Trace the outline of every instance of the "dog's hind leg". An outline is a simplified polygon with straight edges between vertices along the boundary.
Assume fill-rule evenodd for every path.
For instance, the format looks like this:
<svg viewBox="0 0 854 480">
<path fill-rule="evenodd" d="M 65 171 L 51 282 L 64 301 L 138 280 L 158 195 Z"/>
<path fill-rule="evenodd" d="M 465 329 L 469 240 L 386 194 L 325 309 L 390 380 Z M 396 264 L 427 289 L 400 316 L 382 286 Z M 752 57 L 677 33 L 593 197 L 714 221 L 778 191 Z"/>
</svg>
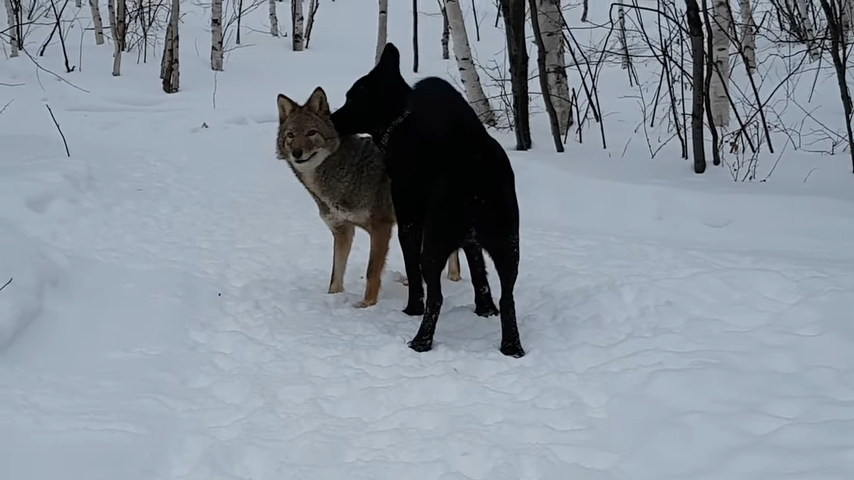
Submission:
<svg viewBox="0 0 854 480">
<path fill-rule="evenodd" d="M 418 332 L 409 344 L 410 348 L 418 352 L 425 352 L 431 350 L 436 326 L 443 302 L 443 298 L 441 286 L 441 275 L 446 261 L 457 245 L 445 238 L 425 238 L 424 246 L 421 258 L 421 267 L 427 291 L 426 304 L 424 314 Z"/>
<path fill-rule="evenodd" d="M 408 284 L 408 302 L 403 311 L 406 315 L 415 316 L 424 314 L 424 288 L 420 261 L 423 232 L 423 224 L 411 222 L 403 223 L 398 217 L 398 236 L 403 256 Z M 440 265 L 444 265 L 446 257 L 442 260 Z"/>
<path fill-rule="evenodd" d="M 355 227 L 351 224 L 342 223 L 330 227 L 334 240 L 333 263 L 328 293 L 332 294 L 336 293 L 340 293 L 344 291 L 344 277 L 349 256 L 355 232 Z"/>
<path fill-rule="evenodd" d="M 475 312 L 478 316 L 487 317 L 499 314 L 499 310 L 495 305 L 487 278 L 486 267 L 482 250 L 479 245 L 472 243 L 466 243 L 463 248 L 472 278 L 472 285 L 474 289 Z"/>
<path fill-rule="evenodd" d="M 366 287 L 363 300 L 356 305 L 360 308 L 376 305 L 381 285 L 381 276 L 386 262 L 393 225 L 391 222 L 382 221 L 371 224 L 370 239 L 371 243 L 369 260 L 366 275 Z"/>
<path fill-rule="evenodd" d="M 518 233 L 514 233 L 498 241 L 494 237 L 482 242 L 482 244 L 492 258 L 500 279 L 501 289 L 501 295 L 499 301 L 502 338 L 500 348 L 501 353 L 508 356 L 519 358 L 525 355 L 521 342 L 517 324 L 514 294 L 515 283 L 518 276 L 519 254 L 519 238 Z"/>
<path fill-rule="evenodd" d="M 459 255 L 459 250 L 455 250 L 451 255 L 448 261 L 448 273 L 447 278 L 454 282 L 457 282 L 461 280 L 461 273 Z"/>
</svg>

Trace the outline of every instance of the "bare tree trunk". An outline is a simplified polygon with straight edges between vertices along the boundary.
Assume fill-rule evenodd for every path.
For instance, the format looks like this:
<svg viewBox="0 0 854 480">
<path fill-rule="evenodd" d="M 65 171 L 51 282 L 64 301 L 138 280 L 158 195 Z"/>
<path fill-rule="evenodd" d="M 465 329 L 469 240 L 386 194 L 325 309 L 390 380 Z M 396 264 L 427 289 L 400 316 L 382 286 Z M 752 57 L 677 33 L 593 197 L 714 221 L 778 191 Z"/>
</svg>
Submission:
<svg viewBox="0 0 854 480">
<path fill-rule="evenodd" d="M 450 27 L 450 32 L 453 43 L 453 48 L 462 84 L 469 102 L 483 123 L 494 126 L 496 122 L 495 115 L 483 90 L 480 79 L 472 58 L 463 16 L 460 5 L 458 0 L 445 0 L 445 8 Z"/>
<path fill-rule="evenodd" d="M 169 19 L 170 21 L 167 31 L 166 52 L 164 56 L 165 71 L 164 72 L 162 85 L 165 93 L 177 93 L 180 87 L 179 62 L 179 31 L 180 5 L 180 0 L 172 0 L 172 6 Z"/>
<path fill-rule="evenodd" d="M 412 0 L 413 22 L 412 43 L 413 41 L 413 72 L 416 73 L 418 72 L 419 62 L 419 53 L 418 30 L 418 0 Z"/>
<path fill-rule="evenodd" d="M 848 86 L 846 75 L 845 34 L 841 28 L 840 22 L 834 14 L 834 9 L 829 2 L 829 0 L 820 0 L 821 7 L 824 11 L 826 18 L 829 36 L 831 41 L 830 52 L 832 59 L 838 82 L 838 86 L 845 116 L 847 134 L 848 146 L 852 161 L 852 172 L 854 172 L 854 137 L 851 124 L 854 113 L 854 106 Z"/>
<path fill-rule="evenodd" d="M 844 40 L 846 44 L 852 41 L 852 37 L 854 37 L 854 30 L 852 27 L 852 19 L 854 19 L 854 0 L 840 0 L 839 8 L 840 8 L 841 27 Z"/>
<path fill-rule="evenodd" d="M 704 134 L 703 115 L 705 94 L 704 89 L 704 65 L 705 55 L 703 25 L 700 14 L 700 10 L 697 0 L 686 0 L 686 18 L 690 34 L 692 57 L 692 82 L 693 90 L 691 119 L 692 139 L 694 159 L 694 171 L 698 174 L 705 173 L 706 163 L 704 145 Z"/>
<path fill-rule="evenodd" d="M 757 65 L 756 61 L 755 42 L 756 27 L 753 15 L 753 8 L 751 4 L 751 0 L 741 0 L 740 4 L 741 12 L 742 30 L 741 34 L 742 40 L 742 47 L 744 54 L 746 66 L 750 74 L 755 73 Z"/>
<path fill-rule="evenodd" d="M 381 55 L 387 41 L 388 11 L 388 0 L 378 0 L 378 19 L 377 40 L 377 44 L 375 58 L 375 65 L 379 60 Z"/>
<path fill-rule="evenodd" d="M 711 110 L 714 127 L 725 127 L 729 125 L 730 105 L 728 93 L 728 85 L 730 74 L 729 59 L 730 33 L 732 22 L 728 0 L 714 0 L 710 35 L 712 48 L 710 54 L 713 67 L 710 89 Z"/>
<path fill-rule="evenodd" d="M 811 0 L 808 5 L 807 0 L 796 0 L 796 5 L 806 39 L 806 45 L 810 55 L 809 57 L 811 61 L 817 61 L 820 57 L 821 54 L 820 49 L 816 43 L 816 35 L 812 20 L 809 13 L 809 7 L 811 4 Z"/>
<path fill-rule="evenodd" d="M 10 57 L 14 58 L 19 56 L 19 41 L 17 33 L 18 29 L 17 15 L 13 6 L 11 0 L 5 0 L 5 7 L 7 14 L 7 20 L 9 28 L 8 33 L 10 40 Z"/>
<path fill-rule="evenodd" d="M 588 17 L 589 9 L 588 0 L 583 0 L 583 9 L 581 19 L 582 22 L 588 22 Z"/>
<path fill-rule="evenodd" d="M 316 14 L 318 10 L 319 6 L 319 0 L 310 0 L 309 7 L 309 11 L 307 20 L 306 25 L 304 37 L 304 48 L 309 48 L 309 44 L 315 21 Z"/>
<path fill-rule="evenodd" d="M 223 23 L 222 19 L 223 9 L 223 0 L 212 0 L 211 23 L 212 36 L 211 51 L 211 68 L 215 71 L 223 71 L 223 58 L 224 54 L 223 47 Z M 271 5 L 274 5 L 274 1 L 271 0 Z"/>
<path fill-rule="evenodd" d="M 561 132 L 558 115 L 555 108 L 552 98 L 550 82 L 548 78 L 547 53 L 546 47 L 540 27 L 540 20 L 541 14 L 538 13 L 537 2 L 543 0 L 529 0 L 532 20 L 532 27 L 534 36 L 538 51 L 537 60 L 539 72 L 539 81 L 550 123 L 552 136 L 557 153 L 565 152 L 561 139 Z"/>
<path fill-rule="evenodd" d="M 559 123 L 560 136 L 564 136 L 571 125 L 572 116 L 565 62 L 565 45 L 563 39 L 563 17 L 561 11 L 561 0 L 537 0 L 537 19 L 542 37 L 546 58 L 546 72 L 548 83 L 548 93 L 557 115 Z"/>
<path fill-rule="evenodd" d="M 517 150 L 527 150 L 531 148 L 532 144 L 529 119 L 528 64 L 527 47 L 525 33 L 525 0 L 500 0 L 501 15 L 504 20 L 513 98 L 513 113 Z"/>
<path fill-rule="evenodd" d="M 441 11 L 443 18 L 443 30 L 441 39 L 442 55 L 442 60 L 449 60 L 449 44 L 450 30 L 449 23 L 446 10 L 443 4 Z"/>
<path fill-rule="evenodd" d="M 630 60 L 627 43 L 625 20 L 625 12 L 621 3 L 618 7 L 618 40 L 620 44 L 621 54 L 621 69 L 629 69 L 630 65 Z M 630 76 L 630 82 L 631 80 L 631 74 Z"/>
<path fill-rule="evenodd" d="M 292 51 L 302 51 L 304 48 L 304 25 L 303 4 L 303 0 L 291 0 L 292 26 Z"/>
<path fill-rule="evenodd" d="M 95 41 L 97 45 L 103 44 L 105 40 L 104 39 L 103 24 L 100 12 L 99 4 L 99 0 L 89 0 L 90 9 L 94 27 Z"/>
<path fill-rule="evenodd" d="M 275 37 L 279 37 L 279 30 L 277 14 L 277 9 L 276 0 L 268 0 L 269 7 L 269 11 L 270 31 L 271 35 Z"/>
<path fill-rule="evenodd" d="M 122 53 L 124 45 L 123 39 L 126 26 L 126 0 L 115 0 L 115 17 L 114 28 L 112 29 L 114 48 L 114 58 L 112 74 L 114 76 L 120 76 L 121 72 L 121 67 Z"/>
</svg>

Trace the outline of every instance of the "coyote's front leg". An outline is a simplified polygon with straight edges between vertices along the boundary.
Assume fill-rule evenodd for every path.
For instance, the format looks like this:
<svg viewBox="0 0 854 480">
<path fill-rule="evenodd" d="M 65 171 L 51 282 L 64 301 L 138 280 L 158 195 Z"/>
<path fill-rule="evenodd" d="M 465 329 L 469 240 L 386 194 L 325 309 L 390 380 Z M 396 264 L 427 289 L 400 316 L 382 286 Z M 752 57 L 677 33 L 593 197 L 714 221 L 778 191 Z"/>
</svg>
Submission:
<svg viewBox="0 0 854 480">
<path fill-rule="evenodd" d="M 330 227 L 334 238 L 333 263 L 328 294 L 340 293 L 344 291 L 344 279 L 348 258 L 350 253 L 355 232 L 355 227 L 351 224 L 338 224 Z"/>
<path fill-rule="evenodd" d="M 370 237 L 371 245 L 368 265 L 366 275 L 366 286 L 363 300 L 356 306 L 362 308 L 375 305 L 377 302 L 381 285 L 381 277 L 386 261 L 393 227 L 393 223 L 385 221 L 379 221 L 371 224 Z"/>
</svg>

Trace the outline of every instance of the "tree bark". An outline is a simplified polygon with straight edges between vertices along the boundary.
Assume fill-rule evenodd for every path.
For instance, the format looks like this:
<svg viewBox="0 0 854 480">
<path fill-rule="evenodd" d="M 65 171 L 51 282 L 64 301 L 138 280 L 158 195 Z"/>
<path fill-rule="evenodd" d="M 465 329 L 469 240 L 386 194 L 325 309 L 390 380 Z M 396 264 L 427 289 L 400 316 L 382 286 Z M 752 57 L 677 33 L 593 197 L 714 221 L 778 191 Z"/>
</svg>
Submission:
<svg viewBox="0 0 854 480">
<path fill-rule="evenodd" d="M 460 5 L 458 0 L 445 0 L 445 8 L 449 23 L 453 49 L 461 79 L 468 100 L 479 117 L 484 124 L 494 126 L 496 122 L 495 115 L 484 92 L 480 79 L 472 58 L 470 46 Z"/>
<path fill-rule="evenodd" d="M 115 0 L 115 19 L 113 31 L 114 57 L 112 76 L 120 76 L 121 72 L 121 68 L 122 52 L 124 48 L 124 41 L 126 26 L 126 0 Z"/>
<path fill-rule="evenodd" d="M 378 63 L 387 40 L 388 10 L 388 0 L 378 0 L 378 17 L 377 38 L 377 42 L 375 56 L 375 64 Z"/>
<path fill-rule="evenodd" d="M 561 11 L 561 0 L 537 0 L 537 18 L 545 50 L 546 72 L 549 96 L 556 112 L 559 124 L 560 135 L 564 136 L 572 123 L 572 115 L 565 61 L 565 45 L 563 39 L 563 17 Z"/>
<path fill-rule="evenodd" d="M 7 20 L 9 28 L 10 48 L 10 57 L 14 58 L 19 56 L 19 41 L 17 33 L 18 29 L 17 15 L 13 6 L 11 0 L 5 0 L 5 7 L 7 14 Z"/>
<path fill-rule="evenodd" d="M 96 45 L 100 45 L 104 43 L 105 39 L 104 38 L 103 25 L 102 18 L 100 13 L 99 2 L 98 0 L 89 0 L 90 9 L 93 22 L 95 39 Z"/>
<path fill-rule="evenodd" d="M 418 72 L 419 62 L 419 52 L 418 29 L 418 0 L 412 0 L 412 7 L 413 15 L 412 19 L 413 23 L 412 39 L 413 47 L 413 72 L 416 73 Z"/>
<path fill-rule="evenodd" d="M 700 14 L 700 10 L 697 0 L 686 0 L 686 18 L 689 30 L 692 55 L 692 80 L 693 90 L 691 120 L 692 139 L 694 159 L 694 171 L 698 174 L 705 173 L 706 163 L 704 145 L 704 134 L 703 115 L 705 94 L 704 89 L 704 56 L 705 55 L 703 25 Z"/>
<path fill-rule="evenodd" d="M 292 28 L 292 51 L 303 51 L 304 47 L 304 25 L 303 0 L 291 0 Z"/>
<path fill-rule="evenodd" d="M 728 93 L 728 83 L 730 75 L 729 59 L 730 33 L 732 22 L 728 0 L 714 0 L 711 27 L 711 44 L 712 50 L 710 53 L 713 67 L 709 96 L 710 94 L 712 119 L 714 127 L 725 127 L 729 125 L 730 105 Z"/>
<path fill-rule="evenodd" d="M 540 27 L 540 21 L 532 19 L 539 19 L 537 4 L 537 0 L 529 0 L 529 4 L 531 12 L 533 32 L 538 51 L 537 60 L 539 71 L 539 81 L 550 122 L 552 136 L 557 153 L 565 152 L 561 139 L 561 131 L 557 112 L 553 103 L 548 77 L 547 56 L 547 51 Z"/>
<path fill-rule="evenodd" d="M 500 0 L 501 14 L 504 20 L 513 98 L 513 107 L 514 127 L 517 150 L 529 150 L 532 145 L 529 120 L 528 62 L 525 33 L 525 0 Z"/>
<path fill-rule="evenodd" d="M 211 56 L 211 68 L 215 71 L 223 71 L 223 24 L 222 20 L 223 8 L 223 0 L 212 0 L 211 27 L 212 33 Z M 274 5 L 274 1 L 271 0 L 271 5 Z"/>
<path fill-rule="evenodd" d="M 442 60 L 449 60 L 449 44 L 450 30 L 449 23 L 446 10 L 443 3 L 441 11 L 443 18 L 443 30 L 441 39 L 442 55 Z"/>
<path fill-rule="evenodd" d="M 276 0 L 268 0 L 269 17 L 270 27 L 270 32 L 273 37 L 279 37 L 279 31 Z M 213 0 L 216 1 L 222 1 L 220 0 Z M 219 10 L 221 11 L 221 5 Z M 221 12 L 220 16 L 221 19 Z"/>
<path fill-rule="evenodd" d="M 840 95 L 844 111 L 849 151 L 852 161 L 852 172 L 854 172 L 854 136 L 851 125 L 852 117 L 854 114 L 854 107 L 848 86 L 846 76 L 847 70 L 845 60 L 845 33 L 834 14 L 834 10 L 828 0 L 820 0 L 821 6 L 825 14 L 831 42 L 830 52 L 837 78 Z"/>
<path fill-rule="evenodd" d="M 161 67 L 165 66 L 162 85 L 164 92 L 169 94 L 178 92 L 180 88 L 179 61 L 179 28 L 180 8 L 180 0 L 172 0 L 172 6 L 169 19 L 170 21 L 167 31 L 166 53 Z"/>
<path fill-rule="evenodd" d="M 741 36 L 742 38 L 742 47 L 744 54 L 746 66 L 750 74 L 756 73 L 757 62 L 756 64 L 755 41 L 756 27 L 753 15 L 753 8 L 750 0 L 741 0 L 740 5 L 742 28 Z"/>
</svg>

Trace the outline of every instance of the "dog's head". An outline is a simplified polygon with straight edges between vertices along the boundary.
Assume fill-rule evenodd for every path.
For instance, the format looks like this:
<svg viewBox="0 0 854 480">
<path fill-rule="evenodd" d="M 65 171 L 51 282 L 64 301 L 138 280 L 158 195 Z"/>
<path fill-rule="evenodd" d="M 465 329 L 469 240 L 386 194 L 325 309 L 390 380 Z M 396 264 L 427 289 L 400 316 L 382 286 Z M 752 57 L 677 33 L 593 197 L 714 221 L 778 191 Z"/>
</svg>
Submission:
<svg viewBox="0 0 854 480">
<path fill-rule="evenodd" d="M 400 72 L 400 53 L 392 43 L 386 43 L 378 63 L 368 73 L 357 80 L 347 92 L 345 103 L 331 115 L 332 121 L 339 133 L 343 135 L 364 134 L 378 135 L 382 132 L 402 113 L 410 87 L 403 78 Z"/>
<path fill-rule="evenodd" d="M 302 170 L 315 167 L 337 150 L 340 144 L 340 138 L 333 125 L 330 115 L 330 111 L 325 92 L 321 87 L 317 87 L 304 105 L 300 105 L 283 94 L 278 95 L 277 102 L 279 121 L 279 126 L 277 140 L 277 158 L 288 161 L 294 168 Z"/>
</svg>

